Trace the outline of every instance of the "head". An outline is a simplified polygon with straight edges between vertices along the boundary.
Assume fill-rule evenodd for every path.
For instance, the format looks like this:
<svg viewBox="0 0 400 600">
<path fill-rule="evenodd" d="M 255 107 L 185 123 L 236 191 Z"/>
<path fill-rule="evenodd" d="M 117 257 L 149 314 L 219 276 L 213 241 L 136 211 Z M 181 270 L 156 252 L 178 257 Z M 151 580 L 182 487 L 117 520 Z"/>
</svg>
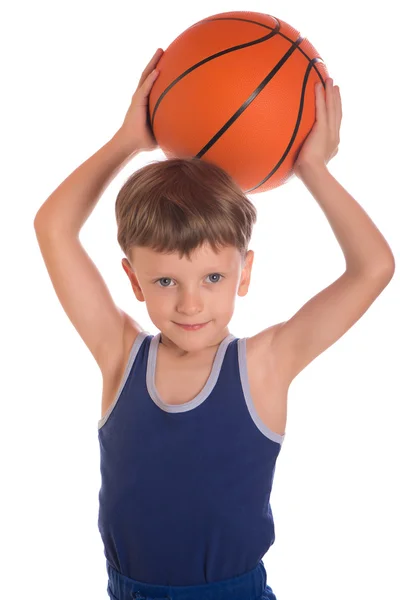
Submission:
<svg viewBox="0 0 400 600">
<path fill-rule="evenodd" d="M 257 215 L 256 209 L 229 174 L 216 165 L 194 158 L 154 161 L 133 173 L 118 193 L 115 210 L 118 230 L 118 243 L 127 258 L 122 259 L 122 264 L 138 301 L 145 302 L 151 320 L 162 333 L 163 342 L 184 350 L 199 349 L 218 343 L 228 332 L 227 326 L 233 315 L 236 296 L 245 296 L 249 288 L 254 252 L 247 249 Z M 183 329 L 176 324 L 194 324 L 206 322 L 207 326 L 194 332 Z"/>
</svg>

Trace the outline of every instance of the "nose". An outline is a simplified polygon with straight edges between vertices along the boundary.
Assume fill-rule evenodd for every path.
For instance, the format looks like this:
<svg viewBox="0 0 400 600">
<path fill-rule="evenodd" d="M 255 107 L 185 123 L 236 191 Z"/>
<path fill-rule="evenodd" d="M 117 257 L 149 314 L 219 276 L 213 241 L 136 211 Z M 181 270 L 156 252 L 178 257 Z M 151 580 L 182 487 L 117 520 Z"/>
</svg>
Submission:
<svg viewBox="0 0 400 600">
<path fill-rule="evenodd" d="M 177 312 L 180 314 L 184 314 L 188 316 L 193 316 L 199 314 L 203 312 L 204 304 L 199 292 L 195 292 L 185 291 L 180 296 L 177 305 Z"/>
</svg>

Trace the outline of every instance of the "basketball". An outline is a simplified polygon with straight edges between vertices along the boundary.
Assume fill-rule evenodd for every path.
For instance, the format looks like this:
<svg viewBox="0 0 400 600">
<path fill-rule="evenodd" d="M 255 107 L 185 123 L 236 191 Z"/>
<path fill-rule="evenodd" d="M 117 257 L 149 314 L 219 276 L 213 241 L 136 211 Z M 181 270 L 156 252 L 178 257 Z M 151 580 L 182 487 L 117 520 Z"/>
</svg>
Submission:
<svg viewBox="0 0 400 600">
<path fill-rule="evenodd" d="M 302 145 L 314 125 L 316 113 L 315 84 L 326 80 L 329 76 L 324 63 L 314 46 L 294 28 L 285 22 L 270 15 L 256 12 L 237 11 L 217 14 L 204 19 L 189 27 L 168 46 L 158 63 L 159 74 L 151 90 L 149 98 L 149 123 L 159 146 L 167 158 L 183 158 L 194 157 L 216 164 L 229 173 L 245 193 L 259 193 L 275 188 L 287 182 L 293 175 L 293 167 Z"/>
</svg>

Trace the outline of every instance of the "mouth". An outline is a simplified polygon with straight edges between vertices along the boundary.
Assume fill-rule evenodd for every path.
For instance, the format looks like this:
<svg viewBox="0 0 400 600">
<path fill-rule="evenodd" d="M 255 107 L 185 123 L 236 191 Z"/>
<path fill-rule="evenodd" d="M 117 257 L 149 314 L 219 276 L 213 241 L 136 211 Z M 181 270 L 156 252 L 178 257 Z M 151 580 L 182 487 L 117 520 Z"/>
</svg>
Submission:
<svg viewBox="0 0 400 600">
<path fill-rule="evenodd" d="M 186 324 L 174 323 L 177 325 L 185 329 L 190 330 L 196 330 L 201 328 L 208 324 L 208 322 L 204 322 L 206 323 L 194 324 Z"/>
</svg>

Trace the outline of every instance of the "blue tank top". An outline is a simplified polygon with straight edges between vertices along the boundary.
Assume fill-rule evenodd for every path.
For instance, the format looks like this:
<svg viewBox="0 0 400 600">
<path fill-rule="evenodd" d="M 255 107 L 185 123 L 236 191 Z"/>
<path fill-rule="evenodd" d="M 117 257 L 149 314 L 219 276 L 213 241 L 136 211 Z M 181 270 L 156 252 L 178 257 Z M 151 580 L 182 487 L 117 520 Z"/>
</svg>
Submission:
<svg viewBox="0 0 400 600">
<path fill-rule="evenodd" d="M 184 404 L 170 405 L 163 402 L 155 386 L 155 368 L 161 332 L 154 336 L 143 330 L 135 339 L 120 387 L 113 403 L 98 424 L 101 478 L 98 523 L 106 558 L 113 568 L 131 579 L 158 585 L 200 585 L 241 575 L 255 568 L 275 540 L 274 524 L 270 501 L 276 461 L 285 436 L 274 433 L 259 418 L 251 397 L 246 362 L 246 338 L 237 338 L 230 334 L 222 340 L 216 353 L 208 380 L 197 396 Z"/>
</svg>

